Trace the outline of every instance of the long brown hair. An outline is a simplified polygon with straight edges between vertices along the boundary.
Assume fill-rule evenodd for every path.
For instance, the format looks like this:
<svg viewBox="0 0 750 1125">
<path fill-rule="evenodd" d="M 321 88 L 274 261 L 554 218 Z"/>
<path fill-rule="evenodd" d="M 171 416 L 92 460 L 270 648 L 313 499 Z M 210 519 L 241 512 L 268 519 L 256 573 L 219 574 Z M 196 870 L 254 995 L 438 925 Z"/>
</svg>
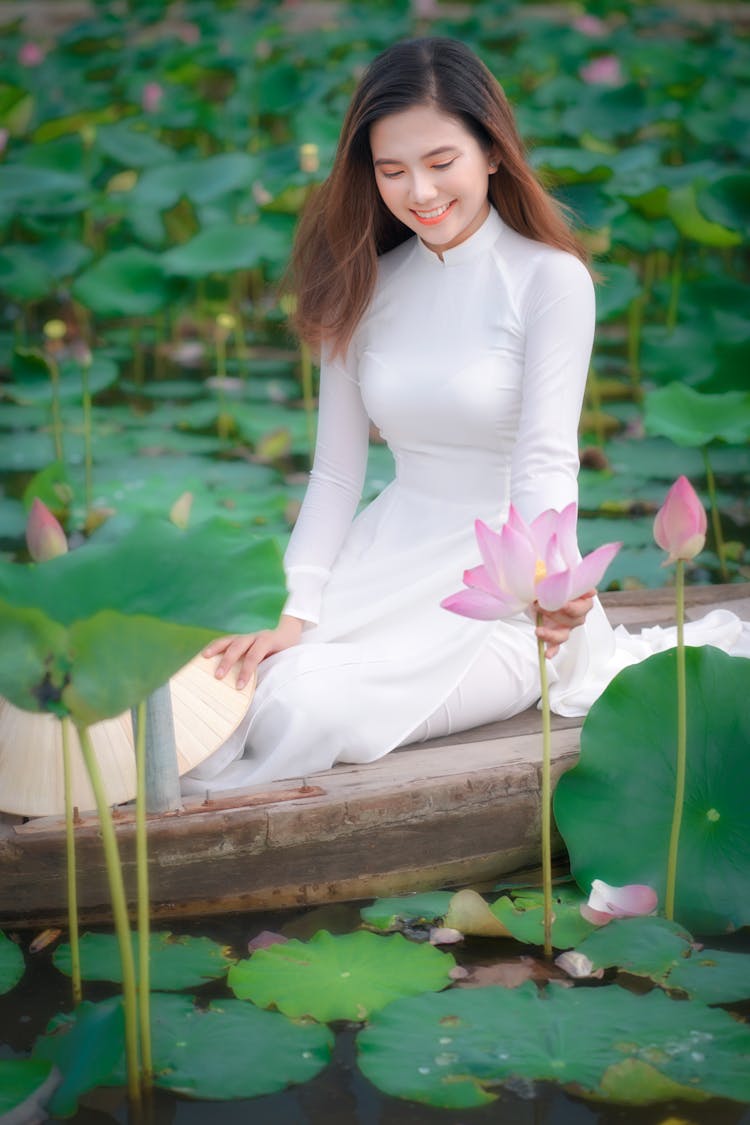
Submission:
<svg viewBox="0 0 750 1125">
<path fill-rule="evenodd" d="M 486 151 L 500 158 L 497 171 L 489 177 L 488 197 L 506 224 L 524 236 L 573 253 L 586 263 L 587 253 L 566 222 L 564 209 L 545 191 L 526 159 L 525 150 L 504 91 L 489 70 L 467 46 L 450 38 L 430 37 L 396 43 L 373 60 L 358 85 L 345 118 L 332 171 L 307 203 L 298 230 L 291 263 L 291 282 L 298 296 L 294 326 L 300 337 L 317 349 L 325 339 L 337 353 L 345 350 L 371 298 L 377 275 L 377 257 L 411 237 L 413 232 L 391 214 L 380 197 L 375 181 L 369 142 L 370 127 L 380 118 L 418 105 L 431 104 L 444 113 L 460 120 Z"/>
</svg>

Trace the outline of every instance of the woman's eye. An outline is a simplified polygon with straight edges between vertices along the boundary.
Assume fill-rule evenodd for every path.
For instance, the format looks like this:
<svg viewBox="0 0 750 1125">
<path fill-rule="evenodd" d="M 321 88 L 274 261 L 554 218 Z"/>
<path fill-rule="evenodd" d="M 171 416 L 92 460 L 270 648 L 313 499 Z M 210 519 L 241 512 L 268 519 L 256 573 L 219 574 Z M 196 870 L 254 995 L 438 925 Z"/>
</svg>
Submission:
<svg viewBox="0 0 750 1125">
<path fill-rule="evenodd" d="M 434 165 L 433 168 L 437 170 L 445 170 L 451 167 L 454 161 L 452 158 L 451 160 L 443 163 Z"/>
<path fill-rule="evenodd" d="M 402 171 L 386 172 L 384 170 L 383 175 L 387 178 L 392 179 L 402 175 Z"/>
</svg>

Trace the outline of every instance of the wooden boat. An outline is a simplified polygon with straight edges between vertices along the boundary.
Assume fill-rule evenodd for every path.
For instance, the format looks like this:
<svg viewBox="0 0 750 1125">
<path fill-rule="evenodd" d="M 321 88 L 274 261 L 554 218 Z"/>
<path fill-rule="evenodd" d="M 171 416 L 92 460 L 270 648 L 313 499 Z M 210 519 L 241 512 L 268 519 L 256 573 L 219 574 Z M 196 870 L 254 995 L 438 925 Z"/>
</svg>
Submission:
<svg viewBox="0 0 750 1125">
<path fill-rule="evenodd" d="M 279 908 L 386 895 L 493 879 L 539 860 L 540 713 L 532 708 L 513 719 L 403 749 L 365 766 L 341 765 L 308 779 L 234 791 L 212 801 L 186 797 L 183 809 L 149 818 L 150 882 L 154 919 Z M 0 927 L 48 926 L 64 920 L 66 907 L 64 825 L 60 817 L 19 818 L 0 814 Z M 81 916 L 90 922 L 109 918 L 107 880 L 96 817 L 84 816 L 76 828 Z M 602 599 L 611 621 L 633 627 L 673 621 L 673 591 L 638 591 L 607 594 Z M 687 591 L 688 616 L 700 616 L 710 608 L 730 608 L 746 619 L 750 618 L 750 583 L 692 588 Z M 581 720 L 553 717 L 553 771 L 557 778 L 577 757 Z M 132 809 L 125 805 L 114 812 L 127 887 L 135 889 L 134 851 L 135 831 Z"/>
</svg>

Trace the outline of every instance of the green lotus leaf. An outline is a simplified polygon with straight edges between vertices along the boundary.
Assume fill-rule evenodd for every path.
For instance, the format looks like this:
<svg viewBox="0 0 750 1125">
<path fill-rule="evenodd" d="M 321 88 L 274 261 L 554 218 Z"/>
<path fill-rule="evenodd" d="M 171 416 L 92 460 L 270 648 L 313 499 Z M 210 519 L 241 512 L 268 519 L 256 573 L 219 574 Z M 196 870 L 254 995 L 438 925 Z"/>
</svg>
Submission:
<svg viewBox="0 0 750 1125">
<path fill-rule="evenodd" d="M 674 649 L 653 656 L 620 672 L 593 706 L 582 727 L 580 760 L 558 782 L 554 799 L 555 820 L 569 850 L 572 871 L 580 887 L 588 888 L 596 877 L 614 886 L 640 882 L 654 887 L 663 902 L 673 806 L 676 732 L 676 659 Z M 750 741 L 750 712 L 744 703 L 750 694 L 750 660 L 729 656 L 714 647 L 686 648 L 687 702 L 687 775 L 679 854 L 675 908 L 676 920 L 695 934 L 716 933 L 736 929 L 750 921 L 750 839 L 746 831 L 746 793 L 750 780 L 750 759 L 745 750 Z"/>
<path fill-rule="evenodd" d="M 591 151 L 584 148 L 540 146 L 532 151 L 532 163 L 534 167 L 551 170 L 565 182 L 576 182 L 581 179 L 589 180 L 596 179 L 608 179 L 612 174 L 609 157 L 599 152 Z"/>
<path fill-rule="evenodd" d="M 543 891 L 530 888 L 510 895 L 503 895 L 490 906 L 491 911 L 517 940 L 525 943 L 542 945 L 544 941 L 543 906 Z M 577 887 L 560 886 L 553 889 L 553 906 L 552 943 L 555 948 L 567 949 L 577 945 L 595 928 L 580 914 L 580 905 L 587 900 Z"/>
<path fill-rule="evenodd" d="M 104 317 L 130 317 L 149 316 L 165 307 L 176 295 L 175 281 L 166 276 L 159 256 L 137 246 L 132 246 L 121 250 L 110 251 L 77 278 L 73 285 L 73 295 L 96 315 Z"/>
<path fill-rule="evenodd" d="M 26 167 L 19 164 L 5 164 L 0 169 L 0 213 L 32 215 L 66 215 L 82 211 L 89 204 L 89 192 L 85 181 L 81 176 L 52 169 Z"/>
<path fill-rule="evenodd" d="M 157 991 L 176 991 L 197 986 L 224 976 L 234 961 L 222 946 L 206 937 L 198 937 L 161 932 L 150 934 L 149 954 L 150 987 Z M 116 935 L 84 933 L 80 940 L 81 970 L 82 980 L 105 980 L 122 982 L 122 970 Z M 69 943 L 63 943 L 56 948 L 52 958 L 56 968 L 67 975 L 72 975 L 71 951 Z M 133 947 L 136 969 L 139 962 L 138 937 L 133 934 Z"/>
<path fill-rule="evenodd" d="M 167 521 L 144 519 L 134 531 L 117 542 L 99 541 L 35 567 L 0 562 L 0 640 L 0 693 L 21 708 L 73 715 L 77 721 L 87 723 L 118 714 L 141 700 L 186 663 L 212 636 L 225 631 L 252 631 L 276 621 L 285 595 L 278 549 L 272 541 L 252 542 L 245 531 L 215 520 L 183 532 Z"/>
<path fill-rule="evenodd" d="M 140 128 L 124 120 L 113 124 L 100 126 L 96 131 L 95 141 L 97 149 L 114 161 L 128 168 L 137 168 L 150 167 L 177 158 L 177 152 L 159 141 L 144 128 Z"/>
<path fill-rule="evenodd" d="M 60 1080 L 51 1063 L 43 1059 L 25 1058 L 0 1060 L 0 1120 L 24 1122 L 44 1120 L 43 1108 L 49 1096 Z"/>
<path fill-rule="evenodd" d="M 10 296 L 21 301 L 35 300 L 51 292 L 54 284 L 52 271 L 30 254 L 28 248 L 22 245 L 9 245 L 0 250 L 0 288 Z"/>
<path fill-rule="evenodd" d="M 21 980 L 25 971 L 25 964 L 23 954 L 19 946 L 0 931 L 0 995 L 9 991 Z"/>
<path fill-rule="evenodd" d="M 124 1016 L 121 996 L 96 1004 L 84 1000 L 71 1015 L 56 1016 L 51 1022 L 44 1035 L 37 1040 L 33 1049 L 33 1058 L 55 1064 L 63 1078 L 47 1104 L 50 1115 L 65 1117 L 73 1114 L 82 1095 L 98 1086 L 108 1083 L 123 1054 L 124 1032 Z"/>
<path fill-rule="evenodd" d="M 677 961 L 667 980 L 667 988 L 678 988 L 707 1004 L 726 1004 L 750 998 L 750 954 L 705 948 L 692 952 L 690 958 Z"/>
<path fill-rule="evenodd" d="M 168 273 L 188 277 L 202 277 L 214 273 L 232 272 L 257 267 L 270 258 L 274 260 L 283 256 L 289 247 L 286 239 L 276 234 L 275 228 L 269 227 L 267 218 L 264 223 L 244 224 L 223 223 L 208 227 L 188 242 L 164 253 L 162 260 Z"/>
<path fill-rule="evenodd" d="M 610 1082 L 617 1100 L 636 1104 L 644 1099 L 641 1083 L 615 1082 L 611 1071 L 630 1062 L 643 1063 L 667 1079 L 660 1084 L 642 1075 L 653 1097 L 672 1098 L 675 1085 L 689 1088 L 702 1095 L 746 1100 L 750 1095 L 750 1030 L 722 1011 L 692 1001 L 676 1002 L 658 990 L 639 997 L 617 986 L 567 989 L 549 988 L 542 994 L 530 981 L 516 989 L 476 988 L 403 999 L 372 1015 L 370 1025 L 358 1034 L 359 1067 L 368 1079 L 386 1094 L 455 1110 L 486 1104 L 496 1098 L 493 1088 L 512 1077 L 574 1085 L 596 1097 L 606 1097 Z"/>
<path fill-rule="evenodd" d="M 700 211 L 710 221 L 731 230 L 741 232 L 747 237 L 750 227 L 750 173 L 731 173 L 720 177 L 697 191 L 696 204 Z"/>
<path fill-rule="evenodd" d="M 576 949 L 587 956 L 595 970 L 616 967 L 630 974 L 644 976 L 661 985 L 665 985 L 673 968 L 680 960 L 689 956 L 691 951 L 691 936 L 680 924 L 655 916 L 614 919 L 606 925 L 594 930 Z"/>
<path fill-rule="evenodd" d="M 670 194 L 667 210 L 670 217 L 681 234 L 703 245 L 719 248 L 727 248 L 741 244 L 743 240 L 742 234 L 705 218 L 699 210 L 696 197 L 696 188 L 694 184 L 688 184 L 673 190 Z"/>
<path fill-rule="evenodd" d="M 53 395 L 53 385 L 48 363 L 39 351 L 18 349 L 14 352 L 13 370 L 14 380 L 4 388 L 6 395 L 14 402 L 24 405 L 31 405 L 38 402 L 50 403 Z M 81 364 L 74 359 L 68 358 L 59 363 L 57 388 L 60 401 L 81 401 L 83 396 L 83 373 Z M 117 380 L 118 370 L 116 365 L 110 358 L 94 355 L 87 373 L 88 392 L 93 395 L 114 384 Z"/>
<path fill-rule="evenodd" d="M 369 906 L 360 909 L 361 918 L 370 927 L 383 931 L 392 931 L 401 930 L 416 925 L 439 924 L 446 915 L 453 894 L 448 891 L 438 891 L 377 900 Z"/>
<path fill-rule="evenodd" d="M 750 393 L 727 391 L 721 394 L 704 393 L 676 382 L 646 393 L 644 404 L 644 418 L 646 431 L 653 435 L 666 437 L 681 446 L 704 446 L 715 440 L 721 440 L 731 444 L 742 444 L 750 439 Z"/>
<path fill-rule="evenodd" d="M 450 982 L 450 970 L 456 965 L 453 958 L 429 945 L 409 942 L 399 933 L 386 937 L 363 931 L 337 936 L 321 930 L 308 942 L 293 940 L 256 951 L 249 960 L 241 961 L 230 969 L 228 985 L 240 999 L 248 999 L 262 1007 L 274 1006 L 289 1017 L 309 1016 L 321 1022 L 343 1019 L 360 1021 L 398 997 L 445 988 Z"/>
</svg>

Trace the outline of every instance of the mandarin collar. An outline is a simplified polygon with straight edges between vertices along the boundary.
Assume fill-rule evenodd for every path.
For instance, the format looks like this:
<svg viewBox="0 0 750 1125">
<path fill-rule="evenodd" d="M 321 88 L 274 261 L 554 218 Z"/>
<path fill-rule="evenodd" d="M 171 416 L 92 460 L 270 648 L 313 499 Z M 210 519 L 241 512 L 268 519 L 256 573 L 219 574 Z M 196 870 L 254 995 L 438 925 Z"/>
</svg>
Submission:
<svg viewBox="0 0 750 1125">
<path fill-rule="evenodd" d="M 504 222 L 491 204 L 489 214 L 482 224 L 469 238 L 455 246 L 442 252 L 442 259 L 422 241 L 421 237 L 417 236 L 418 250 L 422 258 L 438 267 L 452 267 L 470 261 L 484 253 L 493 245 L 504 227 Z"/>
</svg>

